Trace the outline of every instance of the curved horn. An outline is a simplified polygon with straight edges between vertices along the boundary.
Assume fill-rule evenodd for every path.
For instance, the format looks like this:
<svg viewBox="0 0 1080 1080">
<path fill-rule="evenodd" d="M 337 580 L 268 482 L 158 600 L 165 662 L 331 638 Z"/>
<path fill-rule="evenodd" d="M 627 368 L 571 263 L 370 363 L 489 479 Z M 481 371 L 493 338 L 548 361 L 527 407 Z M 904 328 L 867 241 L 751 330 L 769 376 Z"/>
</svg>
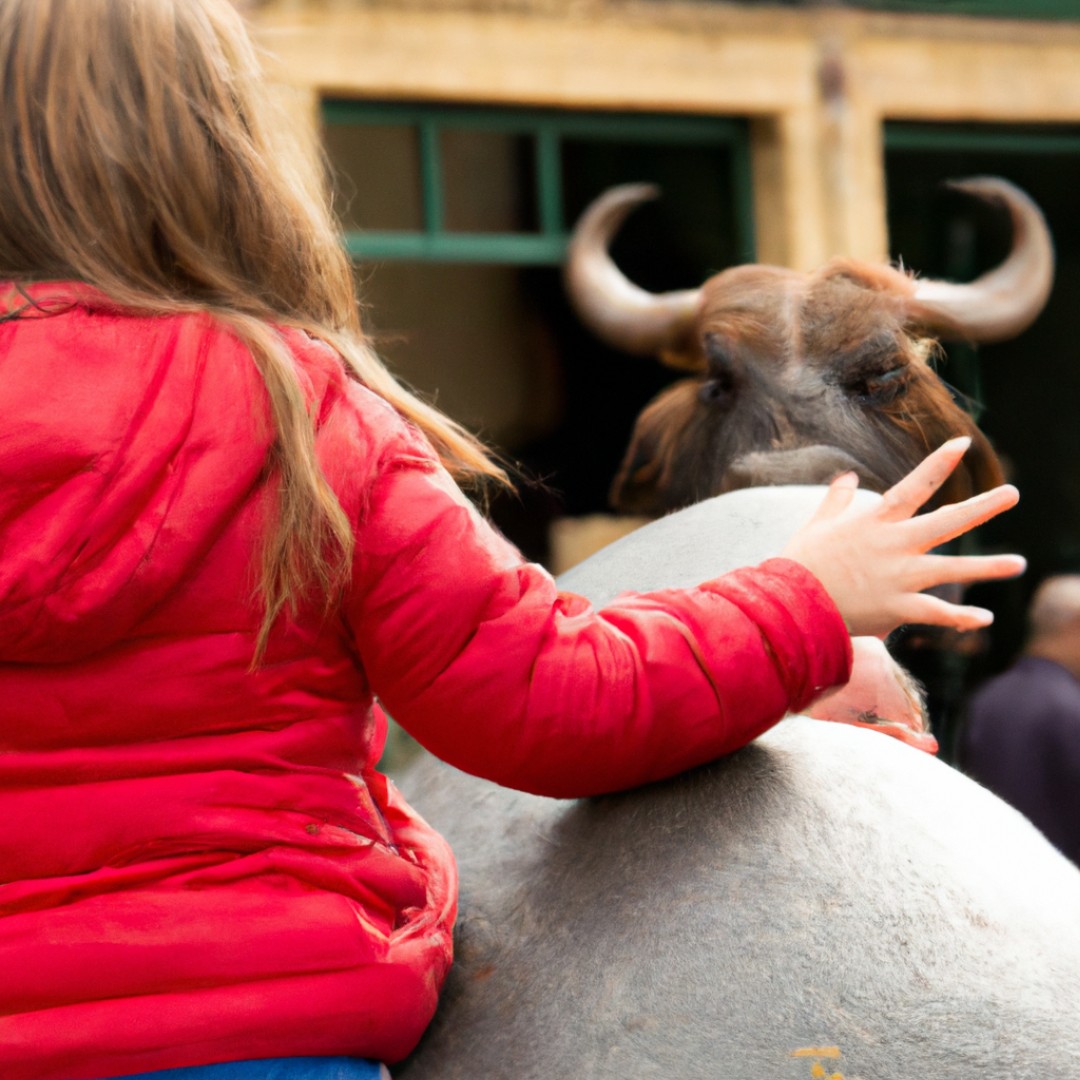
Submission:
<svg viewBox="0 0 1080 1080">
<path fill-rule="evenodd" d="M 1045 306 L 1053 283 L 1054 255 L 1050 234 L 1041 210 L 1023 191 L 1003 179 L 991 177 L 978 177 L 950 183 L 952 187 L 987 200 L 1003 203 L 1010 213 L 1013 231 L 1013 248 L 1003 263 L 966 285 L 932 280 L 917 281 L 911 311 L 916 317 L 939 330 L 957 332 L 972 341 L 989 342 L 1003 340 L 1017 335 L 1031 323 Z"/>
<path fill-rule="evenodd" d="M 648 184 L 628 184 L 609 189 L 586 209 L 575 228 L 570 242 L 565 270 L 566 285 L 571 300 L 583 321 L 601 338 L 618 348 L 637 354 L 655 354 L 674 341 L 691 322 L 697 307 L 700 290 L 690 290 L 652 294 L 631 283 L 617 268 L 608 253 L 608 244 L 629 212 L 641 203 L 657 196 L 658 188 Z"/>
</svg>

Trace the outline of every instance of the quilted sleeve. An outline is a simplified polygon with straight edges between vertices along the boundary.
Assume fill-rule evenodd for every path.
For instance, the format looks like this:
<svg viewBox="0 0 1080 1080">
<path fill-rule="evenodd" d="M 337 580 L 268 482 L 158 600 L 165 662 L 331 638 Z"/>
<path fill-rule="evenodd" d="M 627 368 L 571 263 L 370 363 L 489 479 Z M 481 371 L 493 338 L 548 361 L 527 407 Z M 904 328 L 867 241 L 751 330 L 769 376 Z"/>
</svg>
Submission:
<svg viewBox="0 0 1080 1080">
<path fill-rule="evenodd" d="M 851 642 L 838 612 L 816 579 L 798 564 L 778 558 L 689 589 L 626 595 L 600 611 L 578 596 L 560 592 L 548 572 L 528 562 L 481 518 L 416 434 L 397 440 L 378 469 L 357 528 L 357 564 L 346 612 L 370 684 L 391 716 L 433 753 L 461 769 L 509 786 L 548 796 L 574 797 L 622 789 L 668 776 L 737 749 L 832 685 L 848 678 Z"/>
</svg>

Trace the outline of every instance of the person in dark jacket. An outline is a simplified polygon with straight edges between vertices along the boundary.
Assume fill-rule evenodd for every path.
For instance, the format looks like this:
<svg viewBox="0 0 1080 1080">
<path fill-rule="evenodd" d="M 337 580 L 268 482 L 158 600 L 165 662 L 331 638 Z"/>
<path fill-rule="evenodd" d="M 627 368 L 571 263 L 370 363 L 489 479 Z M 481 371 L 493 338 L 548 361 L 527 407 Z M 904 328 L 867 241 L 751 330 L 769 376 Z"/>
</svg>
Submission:
<svg viewBox="0 0 1080 1080">
<path fill-rule="evenodd" d="M 963 457 L 966 439 L 944 444 L 872 508 L 854 506 L 855 475 L 840 477 L 781 557 L 690 589 L 624 596 L 601 611 L 565 592 L 491 529 L 456 484 L 502 475 L 475 438 L 395 383 L 361 330 L 351 269 L 319 179 L 305 169 L 272 106 L 240 16 L 228 0 L 0 0 L 0 824 L 0 1074 L 6 1080 L 86 1080 L 233 1063 L 248 1076 L 364 1077 L 409 1054 L 431 1017 L 450 960 L 457 877 L 449 849 L 376 769 L 386 732 L 376 698 L 428 748 L 462 769 L 528 790 L 569 798 L 658 780 L 737 748 L 850 675 L 851 635 L 883 635 L 902 621 L 981 627 L 992 616 L 920 592 L 938 582 L 1015 575 L 1018 557 L 936 558 L 929 549 L 1016 503 L 1009 486 L 912 518 Z"/>
<path fill-rule="evenodd" d="M 1080 866 L 1080 575 L 1061 575 L 1045 579 L 1035 591 L 1028 612 L 1028 637 L 1022 654 L 1009 670 L 985 683 L 970 699 L 962 736 L 960 762 L 968 774 L 1026 815 L 1060 851 Z"/>
</svg>

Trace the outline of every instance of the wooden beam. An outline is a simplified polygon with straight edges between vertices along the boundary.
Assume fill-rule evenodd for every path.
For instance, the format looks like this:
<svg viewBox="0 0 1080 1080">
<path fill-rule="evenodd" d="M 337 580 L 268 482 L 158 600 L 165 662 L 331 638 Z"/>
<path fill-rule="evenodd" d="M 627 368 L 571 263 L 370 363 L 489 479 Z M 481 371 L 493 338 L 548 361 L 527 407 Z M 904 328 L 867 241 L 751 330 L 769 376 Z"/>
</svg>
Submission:
<svg viewBox="0 0 1080 1080">
<path fill-rule="evenodd" d="M 883 116 L 850 63 L 853 42 L 849 26 L 839 23 L 823 24 L 818 71 L 822 182 L 825 198 L 824 234 L 829 256 L 848 256 L 878 262 L 887 259 Z"/>
<path fill-rule="evenodd" d="M 820 265 L 829 255 L 825 225 L 825 198 L 823 193 L 819 114 L 813 105 L 788 110 L 755 120 L 751 126 L 751 142 L 757 258 L 760 262 L 808 270 Z"/>
<path fill-rule="evenodd" d="M 256 25 L 262 42 L 277 60 L 277 78 L 323 91 L 380 99 L 412 99 L 634 111 L 676 111 L 713 114 L 754 115 L 777 112 L 807 101 L 813 90 L 814 48 L 804 39 L 749 33 L 714 36 L 656 21 L 646 23 L 467 12 L 352 9 L 319 16 L 267 16 Z"/>
<path fill-rule="evenodd" d="M 823 186 L 827 196 L 825 223 L 826 243 L 830 256 L 841 255 L 878 262 L 887 260 L 889 247 L 886 220 L 886 189 L 884 167 L 884 128 L 882 116 L 864 100 L 852 99 L 826 110 L 823 125 Z"/>
<path fill-rule="evenodd" d="M 1080 44 L 1072 28 L 1062 28 L 1057 35 L 1066 39 L 1059 44 L 1049 37 L 1039 42 L 967 41 L 954 39 L 886 40 L 870 38 L 855 43 L 848 58 L 848 66 L 862 93 L 888 118 L 946 121 L 1069 123 L 1080 121 Z"/>
</svg>

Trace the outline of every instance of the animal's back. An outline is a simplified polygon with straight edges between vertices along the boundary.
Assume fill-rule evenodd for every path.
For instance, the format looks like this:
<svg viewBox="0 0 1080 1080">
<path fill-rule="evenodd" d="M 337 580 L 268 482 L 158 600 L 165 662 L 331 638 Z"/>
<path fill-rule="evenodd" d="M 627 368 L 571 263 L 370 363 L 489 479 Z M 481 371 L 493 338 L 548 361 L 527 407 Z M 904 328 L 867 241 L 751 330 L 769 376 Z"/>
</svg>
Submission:
<svg viewBox="0 0 1080 1080">
<path fill-rule="evenodd" d="M 566 803 L 506 792 L 427 760 L 409 780 L 417 805 L 447 836 L 458 855 L 463 885 L 457 959 L 436 1022 L 402 1076 L 440 1080 L 479 1076 L 523 1080 L 566 1074 L 587 1078 L 770 1080 L 811 1076 L 812 1061 L 792 1054 L 810 1047 L 838 1047 L 841 1058 L 821 1060 L 849 1079 L 878 1080 L 1080 1076 L 1080 875 L 1008 806 L 928 755 L 871 732 L 796 717 L 725 761 L 634 793 Z"/>
<path fill-rule="evenodd" d="M 793 1080 L 837 1073 L 849 1080 L 1014 1080 L 1019 1076 L 1071 1080 L 1080 1076 L 1080 874 L 1015 811 L 949 767 L 891 737 L 838 724 L 793 717 L 725 760 L 651 787 L 598 799 L 562 802 L 510 792 L 425 758 L 402 780 L 415 806 L 448 838 L 459 859 L 462 888 L 456 959 L 433 1027 L 398 1075 L 409 1080 L 529 1080 L 569 1075 L 585 1080 Z M 561 579 L 598 603 L 622 589 L 683 585 L 773 554 L 822 497 L 821 489 L 750 489 L 711 500 L 645 527 Z"/>
</svg>

